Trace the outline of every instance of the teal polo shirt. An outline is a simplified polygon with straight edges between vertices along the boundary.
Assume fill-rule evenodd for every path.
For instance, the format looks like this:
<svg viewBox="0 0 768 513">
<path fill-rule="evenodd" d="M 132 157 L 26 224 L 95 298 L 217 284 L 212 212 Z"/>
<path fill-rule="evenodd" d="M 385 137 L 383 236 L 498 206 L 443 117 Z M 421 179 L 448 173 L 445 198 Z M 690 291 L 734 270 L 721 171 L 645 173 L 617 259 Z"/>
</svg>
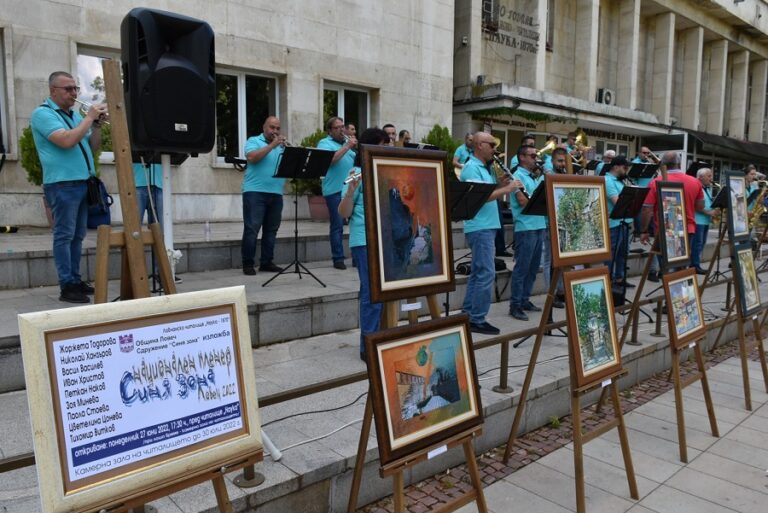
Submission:
<svg viewBox="0 0 768 513">
<path fill-rule="evenodd" d="M 746 194 L 747 200 L 753 192 L 758 189 L 758 184 L 754 182 L 749 186 L 747 187 Z M 750 209 L 752 208 L 754 203 L 754 198 L 752 201 L 748 202 L 748 208 Z"/>
<path fill-rule="evenodd" d="M 133 168 L 135 183 L 135 187 L 144 187 L 148 186 L 147 177 L 149 177 L 149 185 L 162 189 L 162 165 L 156 163 L 150 164 L 149 170 L 145 171 L 145 166 L 140 163 L 133 163 Z"/>
<path fill-rule="evenodd" d="M 611 200 L 612 197 L 620 195 L 625 186 L 623 182 L 616 177 L 611 173 L 607 173 L 605 176 L 606 193 L 607 197 L 609 221 L 609 228 L 614 228 L 621 225 L 621 219 L 611 219 L 610 215 L 614 209 L 615 205 Z M 625 218 L 625 221 L 630 223 L 634 220 L 631 218 Z"/>
<path fill-rule="evenodd" d="M 703 188 L 704 196 L 704 209 L 708 211 L 711 207 L 713 198 L 711 186 Z M 711 222 L 711 216 L 701 213 L 697 211 L 695 214 L 695 221 L 697 225 L 703 225 L 708 226 Z"/>
<path fill-rule="evenodd" d="M 355 156 L 356 154 L 354 150 L 349 150 L 337 161 L 330 166 L 327 173 L 322 181 L 322 192 L 323 196 L 327 196 L 338 193 L 342 190 L 345 180 L 349 175 L 350 170 L 354 167 Z M 317 146 L 319 149 L 328 150 L 335 152 L 342 148 L 343 144 L 337 142 L 332 137 L 328 136 L 320 141 Z"/>
<path fill-rule="evenodd" d="M 43 184 L 50 184 L 63 181 L 86 180 L 90 174 L 95 174 L 94 160 L 90 145 L 90 137 L 93 130 L 89 130 L 79 143 L 70 148 L 62 148 L 49 140 L 50 135 L 61 129 L 68 130 L 78 126 L 82 120 L 82 116 L 76 111 L 71 110 L 67 113 L 58 107 L 49 96 L 42 105 L 33 110 L 30 120 L 34 141 L 43 170 Z"/>
<path fill-rule="evenodd" d="M 286 179 L 273 177 L 278 167 L 280 159 L 284 151 L 283 145 L 278 145 L 260 160 L 256 163 L 248 162 L 245 173 L 242 186 L 242 192 L 257 192 L 279 194 L 283 194 L 284 186 Z M 262 134 L 258 136 L 249 138 L 246 143 L 244 149 L 244 153 L 247 157 L 248 153 L 270 145 Z"/>
<path fill-rule="evenodd" d="M 547 216 L 527 215 L 522 213 L 523 207 L 520 206 L 515 197 L 511 197 L 510 203 L 513 213 L 515 228 L 515 232 L 545 229 L 547 225 Z M 533 178 L 530 172 L 522 167 L 518 167 L 517 171 L 512 175 L 515 179 L 519 180 L 523 183 L 523 187 L 529 198 L 531 197 L 536 189 L 544 180 L 544 175 L 542 174 L 537 178 Z"/>
<path fill-rule="evenodd" d="M 641 178 L 637 179 L 633 179 L 638 187 L 648 187 L 653 178 Z M 647 163 L 645 164 L 651 163 L 646 161 L 639 157 L 635 157 L 631 162 L 631 164 L 638 163 Z"/>
<path fill-rule="evenodd" d="M 481 230 L 494 229 L 499 229 L 501 226 L 499 220 L 498 207 L 496 201 L 487 201 L 481 208 L 474 218 L 464 221 L 464 232 L 469 233 Z M 472 182 L 492 184 L 497 184 L 495 174 L 474 155 L 470 155 L 469 159 L 465 164 L 461 171 L 460 180 L 463 182 Z"/>
<path fill-rule="evenodd" d="M 363 196 L 363 183 L 362 181 L 355 190 L 353 194 L 353 208 L 352 213 L 349 219 L 349 247 L 367 246 L 365 227 L 365 216 Z M 344 184 L 342 191 L 342 199 L 347 193 L 349 184 Z M 359 167 L 354 167 L 355 173 L 360 173 L 361 171 Z"/>
<path fill-rule="evenodd" d="M 456 150 L 454 154 L 454 158 L 456 158 L 460 164 L 464 165 L 472 154 L 472 150 L 468 149 L 465 144 L 461 144 Z"/>
</svg>

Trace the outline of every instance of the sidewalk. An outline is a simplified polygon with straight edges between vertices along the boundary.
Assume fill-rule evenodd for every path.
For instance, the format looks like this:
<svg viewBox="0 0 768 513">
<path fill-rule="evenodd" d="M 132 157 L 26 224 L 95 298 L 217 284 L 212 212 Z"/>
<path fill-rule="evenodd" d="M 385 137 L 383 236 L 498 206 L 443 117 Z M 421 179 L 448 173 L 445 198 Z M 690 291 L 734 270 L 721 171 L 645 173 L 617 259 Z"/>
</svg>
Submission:
<svg viewBox="0 0 768 513">
<path fill-rule="evenodd" d="M 754 358 L 749 362 L 752 379 L 753 412 L 744 409 L 740 362 L 733 344 L 711 360 L 724 360 L 707 371 L 721 438 L 712 437 L 700 383 L 690 386 L 683 391 L 689 464 L 682 464 L 679 459 L 674 394 L 664 372 L 622 393 L 622 401 L 640 498 L 637 502 L 630 497 L 617 431 L 613 430 L 584 446 L 586 509 L 589 513 L 722 513 L 726 512 L 763 513 L 768 499 L 768 450 L 765 442 L 768 432 L 768 399 L 757 362 Z M 542 427 L 518 439 L 509 466 L 502 464 L 503 446 L 480 456 L 481 476 L 485 483 L 493 483 L 484 488 L 488 509 L 494 513 L 517 511 L 541 513 L 564 513 L 576 511 L 573 452 L 569 416 L 559 420 L 561 424 Z M 468 488 L 468 476 L 463 465 L 406 489 L 407 511 L 420 513 L 432 510 L 442 502 Z M 362 513 L 380 513 L 391 511 L 391 497 L 359 509 Z M 599 425 L 606 416 L 584 408 L 583 418 L 589 429 Z M 464 513 L 477 511 L 476 503 L 472 503 L 457 511 Z M 693 362 L 685 362 L 689 372 L 694 369 Z"/>
</svg>

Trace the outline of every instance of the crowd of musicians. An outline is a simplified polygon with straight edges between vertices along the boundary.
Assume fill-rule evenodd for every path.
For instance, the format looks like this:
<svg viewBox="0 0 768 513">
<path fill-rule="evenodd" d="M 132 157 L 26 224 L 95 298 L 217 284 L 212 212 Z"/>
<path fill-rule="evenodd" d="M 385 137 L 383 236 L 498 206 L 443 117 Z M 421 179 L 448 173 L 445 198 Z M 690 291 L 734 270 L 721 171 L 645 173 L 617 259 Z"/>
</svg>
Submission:
<svg viewBox="0 0 768 513">
<path fill-rule="evenodd" d="M 466 135 L 464 143 L 455 151 L 453 162 L 459 180 L 497 185 L 475 217 L 464 222 L 465 239 L 473 255 L 462 310 L 470 316 L 471 329 L 476 333 L 499 334 L 499 329 L 487 322 L 496 271 L 495 256 L 511 256 L 504 239 L 504 200 L 508 201 L 514 224 L 514 256 L 509 315 L 518 320 L 528 321 L 528 313 L 542 310 L 531 299 L 532 287 L 540 271 L 548 288 L 551 275 L 551 254 L 546 216 L 526 214 L 525 207 L 546 173 L 573 173 L 579 166 L 584 173 L 588 168 L 584 158 L 585 147 L 576 132 L 569 133 L 565 143 L 552 135 L 543 150 L 537 150 L 533 136 L 525 136 L 508 161 L 498 153 L 498 140 L 485 131 Z M 57 71 L 49 76 L 49 98 L 31 115 L 31 125 L 44 173 L 44 194 L 54 213 L 53 250 L 63 302 L 87 303 L 94 289 L 81 278 L 79 268 L 87 214 L 86 179 L 95 172 L 92 152 L 100 146 L 100 129 L 106 115 L 106 105 L 90 105 L 83 115 L 74 109 L 79 90 L 72 75 Z M 324 124 L 327 135 L 317 146 L 333 152 L 332 162 L 321 184 L 330 216 L 329 238 L 334 269 L 346 270 L 342 227 L 348 219 L 351 256 L 360 281 L 361 358 L 364 351 L 363 336 L 378 329 L 382 306 L 369 301 L 364 205 L 362 198 L 359 144 L 401 145 L 411 141 L 411 134 L 390 124 L 358 131 L 355 126 L 334 115 Z M 261 232 L 258 271 L 280 272 L 274 261 L 275 240 L 282 216 L 285 179 L 274 176 L 286 143 L 278 117 L 267 117 L 260 134 L 249 138 L 243 147 L 247 162 L 242 183 L 242 273 L 255 276 L 257 236 Z M 678 152 L 670 151 L 659 157 L 644 145 L 633 160 L 608 150 L 592 172 L 605 176 L 609 215 L 624 187 L 630 184 L 628 170 L 633 163 L 658 163 L 666 168 L 668 180 L 683 183 L 692 266 L 701 274 L 701 256 L 713 214 L 712 169 L 698 169 L 696 178 L 683 172 Z M 607 262 L 614 285 L 632 287 L 626 280 L 626 254 L 631 237 L 646 245 L 658 226 L 654 217 L 658 177 L 638 177 L 632 185 L 649 188 L 641 211 L 635 219 L 610 219 L 612 258 Z M 139 214 L 150 222 L 162 219 L 162 174 L 159 167 L 138 164 L 134 166 Z M 757 188 L 758 174 L 754 165 L 746 168 L 747 195 Z M 654 258 L 649 280 L 658 281 L 659 264 Z M 557 284 L 556 308 L 563 308 L 562 284 Z"/>
</svg>

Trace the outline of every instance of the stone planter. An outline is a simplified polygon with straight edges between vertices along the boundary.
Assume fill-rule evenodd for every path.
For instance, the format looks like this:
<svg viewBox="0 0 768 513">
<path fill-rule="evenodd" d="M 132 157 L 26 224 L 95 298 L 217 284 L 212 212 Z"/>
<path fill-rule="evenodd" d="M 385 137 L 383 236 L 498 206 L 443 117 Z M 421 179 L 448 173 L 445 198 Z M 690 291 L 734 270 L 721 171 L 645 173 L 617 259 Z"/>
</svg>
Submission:
<svg viewBox="0 0 768 513">
<path fill-rule="evenodd" d="M 307 196 L 310 216 L 311 221 L 318 221 L 322 222 L 329 221 L 329 214 L 326 202 L 322 195 Z"/>
</svg>

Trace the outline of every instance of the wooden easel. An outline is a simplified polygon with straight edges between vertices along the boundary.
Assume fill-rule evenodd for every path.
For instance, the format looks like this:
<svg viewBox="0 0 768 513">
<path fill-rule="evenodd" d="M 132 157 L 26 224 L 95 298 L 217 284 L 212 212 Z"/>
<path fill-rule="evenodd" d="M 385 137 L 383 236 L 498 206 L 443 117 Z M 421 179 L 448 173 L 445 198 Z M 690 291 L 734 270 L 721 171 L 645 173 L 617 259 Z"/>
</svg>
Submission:
<svg viewBox="0 0 768 513">
<path fill-rule="evenodd" d="M 577 513 L 585 513 L 586 509 L 585 500 L 585 490 L 583 460 L 583 445 L 597 438 L 614 428 L 618 429 L 620 443 L 631 497 L 638 501 L 639 495 L 627 435 L 626 427 L 623 416 L 616 380 L 626 375 L 627 371 L 623 369 L 606 378 L 600 383 L 596 383 L 580 388 L 576 387 L 573 366 L 574 360 L 571 356 L 571 395 L 572 421 L 574 452 L 575 480 L 577 508 Z M 616 418 L 588 433 L 581 433 L 581 397 L 596 388 L 602 386 L 604 391 L 610 390 Z"/>
<path fill-rule="evenodd" d="M 390 463 L 380 468 L 381 477 L 393 476 L 393 497 L 395 513 L 405 513 L 404 472 L 407 468 L 429 459 L 429 454 L 432 450 L 444 446 L 452 448 L 462 444 L 473 489 L 435 511 L 442 513 L 452 512 L 475 500 L 481 513 L 486 513 L 487 509 L 473 446 L 473 438 L 481 433 L 481 427 L 477 427 L 451 437 L 447 440 Z M 347 509 L 347 513 L 352 513 L 356 510 L 365 459 L 373 416 L 373 407 L 369 392 L 366 402 Z M 382 328 L 391 328 L 397 325 L 399 313 L 398 311 L 399 301 L 389 301 L 384 304 Z M 431 318 L 437 320 L 440 316 L 440 306 L 436 295 L 426 296 Z M 416 309 L 408 311 L 409 324 L 418 324 L 418 313 Z M 415 300 L 406 300 L 411 305 Z"/>
<path fill-rule="evenodd" d="M 121 271 L 121 300 L 150 297 L 144 250 L 145 245 L 152 245 L 156 254 L 162 287 L 166 294 L 175 294 L 176 290 L 159 223 L 150 224 L 150 231 L 142 229 L 137 207 L 136 192 L 132 169 L 131 149 L 121 80 L 119 62 L 112 60 L 105 60 L 103 66 L 107 100 L 109 108 L 118 185 L 124 229 L 122 231 L 112 230 L 110 226 L 104 224 L 98 228 L 97 238 L 94 303 L 107 303 L 108 281 L 108 261 L 110 249 L 116 247 L 121 249 L 122 264 Z"/>
<path fill-rule="evenodd" d="M 742 316 L 740 293 L 736 290 L 733 304 L 736 311 L 739 346 L 745 401 L 745 407 L 748 411 L 752 411 L 751 394 L 751 389 L 749 380 L 748 353 L 754 343 L 757 347 L 766 393 L 768 393 L 768 370 L 762 336 L 761 325 L 758 319 L 759 314 L 755 313 L 752 317 L 754 340 L 748 344 L 745 337 L 744 323 L 749 321 Z M 734 284 L 736 279 L 734 272 Z"/>
<path fill-rule="evenodd" d="M 698 368 L 698 372 L 683 381 L 680 374 L 680 360 L 683 350 L 678 348 L 671 342 L 670 346 L 672 359 L 672 374 L 674 385 L 674 391 L 680 460 L 684 463 L 688 463 L 682 390 L 697 381 L 701 382 L 712 434 L 715 438 L 720 436 L 715 415 L 706 372 L 701 346 L 702 338 L 689 342 L 688 347 L 694 350 Z M 671 325 L 669 330 L 676 329 Z"/>
</svg>

